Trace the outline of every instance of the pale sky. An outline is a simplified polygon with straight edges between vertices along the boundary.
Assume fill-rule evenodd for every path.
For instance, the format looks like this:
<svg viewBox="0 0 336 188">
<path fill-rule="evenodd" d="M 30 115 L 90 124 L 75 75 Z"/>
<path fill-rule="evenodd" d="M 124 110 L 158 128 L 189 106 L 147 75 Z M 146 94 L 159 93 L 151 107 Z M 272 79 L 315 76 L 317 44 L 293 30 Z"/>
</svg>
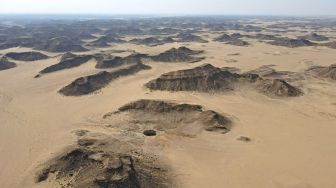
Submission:
<svg viewBox="0 0 336 188">
<path fill-rule="evenodd" d="M 17 13 L 25 13 L 42 14 L 40 13 L 57 14 L 199 14 L 214 15 L 216 14 L 229 15 L 233 14 L 238 15 L 336 15 L 336 0 L 0 0 L 0 14 Z"/>
</svg>

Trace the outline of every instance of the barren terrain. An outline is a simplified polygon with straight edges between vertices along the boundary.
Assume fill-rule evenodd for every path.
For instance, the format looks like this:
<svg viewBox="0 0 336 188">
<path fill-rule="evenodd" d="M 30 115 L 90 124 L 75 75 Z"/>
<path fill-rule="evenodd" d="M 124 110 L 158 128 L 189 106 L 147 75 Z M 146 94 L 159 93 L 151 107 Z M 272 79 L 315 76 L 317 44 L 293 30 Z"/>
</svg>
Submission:
<svg viewBox="0 0 336 188">
<path fill-rule="evenodd" d="M 335 24 L 331 21 L 320 22 L 308 19 L 301 22 L 294 20 L 225 20 L 210 21 L 205 18 L 197 21 L 187 20 L 187 25 L 177 18 L 176 22 L 146 19 L 138 21 L 150 25 L 146 28 L 140 24 L 127 23 L 129 27 L 111 27 L 91 21 L 86 22 L 91 28 L 84 27 L 91 37 L 84 35 L 75 36 L 76 32 L 69 29 L 71 24 L 78 26 L 81 22 L 65 23 L 65 34 L 60 31 L 57 35 L 74 36 L 71 41 L 50 37 L 48 31 L 40 37 L 52 40 L 60 40 L 61 47 L 39 41 L 24 39 L 18 46 L 11 35 L 27 33 L 36 34 L 34 29 L 21 23 L 26 30 L 0 23 L 0 34 L 7 40 L 1 41 L 0 59 L 12 62 L 4 70 L 0 69 L 0 187 L 6 188 L 85 187 L 173 187 L 192 188 L 215 187 L 240 188 L 334 188 L 336 175 L 336 92 L 336 50 L 324 44 L 336 41 Z M 78 57 L 88 57 L 81 63 L 76 62 L 52 66 L 61 62 L 62 55 L 70 51 Z M 37 60 L 30 52 L 29 61 L 13 58 L 7 54 L 32 51 L 43 53 Z M 206 64 L 213 65 L 220 74 L 204 71 L 177 72 L 183 70 L 193 70 Z M 113 37 L 120 40 L 109 40 L 100 47 L 89 45 L 100 36 Z M 166 89 L 147 85 L 152 81 L 165 83 Z M 216 40 L 223 34 L 230 34 L 230 41 Z M 109 67 L 97 68 L 98 62 L 113 63 Z M 222 81 L 233 83 L 232 87 L 223 89 Z M 40 74 L 49 66 L 58 70 Z M 227 71 L 234 76 L 235 82 L 226 78 Z M 272 37 L 256 36 L 261 33 L 277 37 L 272 43 Z M 178 51 L 179 47 L 185 47 L 196 52 Z M 250 45 L 233 45 L 238 41 L 246 41 Z M 263 81 L 250 82 L 255 74 Z M 58 30 L 49 23 L 45 23 L 50 30 Z M 301 40 L 310 40 L 316 39 L 309 45 Z M 297 95 L 290 97 L 292 86 Z M 141 40 L 149 37 L 159 39 Z M 169 36 L 174 40 L 163 40 Z M 189 32 L 196 36 L 184 34 Z M 239 26 L 233 27 L 233 22 Z"/>
</svg>

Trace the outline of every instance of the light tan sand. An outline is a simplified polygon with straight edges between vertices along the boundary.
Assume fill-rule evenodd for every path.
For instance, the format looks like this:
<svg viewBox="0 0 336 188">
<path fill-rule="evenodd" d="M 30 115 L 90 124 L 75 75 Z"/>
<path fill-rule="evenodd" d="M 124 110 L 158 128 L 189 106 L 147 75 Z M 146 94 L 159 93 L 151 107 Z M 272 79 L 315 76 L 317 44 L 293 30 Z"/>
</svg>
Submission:
<svg viewBox="0 0 336 188">
<path fill-rule="evenodd" d="M 252 91 L 243 90 L 232 93 L 214 95 L 189 92 L 172 93 L 168 92 L 151 92 L 143 87 L 143 84 L 165 72 L 189 68 L 206 63 L 221 67 L 227 66 L 239 68 L 245 72 L 263 65 L 274 64 L 277 70 L 302 71 L 312 65 L 328 65 L 336 62 L 335 50 L 311 47 L 292 49 L 257 43 L 249 47 L 238 47 L 211 42 L 206 44 L 188 44 L 189 48 L 205 50 L 207 59 L 195 64 L 175 63 L 177 64 L 149 63 L 154 69 L 140 72 L 135 75 L 118 79 L 96 94 L 79 97 L 64 97 L 57 93 L 58 90 L 78 77 L 95 73 L 99 71 L 94 69 L 94 61 L 76 68 L 45 75 L 37 79 L 32 78 L 42 69 L 57 62 L 57 58 L 33 62 L 19 63 L 17 68 L 0 72 L 1 85 L 0 90 L 0 187 L 5 188 L 38 187 L 54 187 L 50 185 L 33 183 L 34 169 L 63 148 L 73 143 L 75 139 L 71 131 L 85 127 L 91 120 L 98 119 L 103 115 L 131 101 L 144 98 L 153 99 L 164 99 L 199 104 L 207 108 L 229 115 L 234 120 L 234 127 L 230 133 L 222 135 L 204 132 L 197 138 L 160 137 L 148 139 L 148 146 L 160 140 L 166 143 L 163 152 L 175 171 L 176 177 L 181 187 L 188 187 L 264 188 L 336 188 L 336 136 L 336 83 L 318 80 L 307 80 L 293 84 L 304 85 L 305 96 L 289 99 L 272 99 Z M 127 44 L 111 47 L 111 49 L 130 49 L 139 52 L 156 54 L 178 44 L 170 44 L 152 48 Z M 236 140 L 240 136 L 248 136 L 253 140 L 247 143 Z M 236 59 L 237 63 L 225 63 L 229 59 Z M 228 56 L 234 53 L 240 53 L 240 56 Z M 0 51 L 3 55 L 6 51 Z"/>
</svg>

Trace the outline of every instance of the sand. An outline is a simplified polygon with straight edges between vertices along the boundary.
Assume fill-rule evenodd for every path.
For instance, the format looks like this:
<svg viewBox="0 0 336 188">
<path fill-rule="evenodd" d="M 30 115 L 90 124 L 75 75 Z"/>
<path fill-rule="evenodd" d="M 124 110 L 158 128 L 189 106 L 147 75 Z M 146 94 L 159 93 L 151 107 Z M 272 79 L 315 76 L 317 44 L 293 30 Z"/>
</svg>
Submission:
<svg viewBox="0 0 336 188">
<path fill-rule="evenodd" d="M 336 84 L 329 81 L 311 78 L 294 83 L 303 89 L 305 95 L 297 98 L 283 99 L 272 99 L 256 92 L 244 89 L 223 94 L 211 94 L 192 92 L 169 92 L 157 91 L 151 92 L 142 85 L 166 72 L 191 68 L 207 63 L 220 67 L 235 67 L 245 71 L 253 70 L 263 65 L 275 64 L 275 70 L 300 72 L 305 70 L 312 65 L 328 66 L 336 61 L 336 54 L 334 50 L 321 47 L 306 47 L 292 49 L 254 42 L 250 47 L 240 47 L 222 44 L 217 42 L 207 43 L 185 43 L 189 49 L 204 50 L 205 60 L 193 64 L 183 63 L 163 63 L 147 62 L 153 69 L 115 80 L 97 93 L 79 97 L 66 97 L 56 92 L 79 77 L 94 74 L 100 71 L 93 68 L 96 62 L 93 60 L 79 67 L 49 74 L 37 79 L 32 78 L 42 69 L 58 62 L 58 57 L 29 63 L 14 61 L 18 64 L 16 68 L 0 72 L 0 187 L 7 188 L 32 187 L 52 187 L 56 186 L 48 183 L 34 184 L 33 179 L 36 167 L 51 158 L 59 151 L 75 142 L 76 138 L 70 131 L 82 129 L 103 133 L 107 130 L 92 125 L 106 113 L 117 110 L 120 106 L 139 99 L 148 99 L 169 100 L 201 105 L 208 109 L 229 115 L 235 124 L 228 134 L 213 134 L 207 131 L 194 138 L 183 138 L 171 135 L 146 138 L 144 148 L 150 150 L 153 145 L 161 142 L 164 146 L 161 153 L 172 167 L 179 187 L 192 188 L 204 187 L 253 188 L 335 188 L 336 160 L 335 134 L 336 126 Z M 153 55 L 184 44 L 173 43 L 154 47 L 147 47 L 128 44 L 115 45 L 112 49 L 132 50 Z M 236 139 L 242 135 L 251 138 L 251 142 L 243 142 Z M 24 51 L 24 49 L 0 50 L 0 55 L 10 51 Z M 228 59 L 238 60 L 234 63 L 226 63 Z M 228 56 L 235 53 L 241 54 L 236 56 Z"/>
</svg>

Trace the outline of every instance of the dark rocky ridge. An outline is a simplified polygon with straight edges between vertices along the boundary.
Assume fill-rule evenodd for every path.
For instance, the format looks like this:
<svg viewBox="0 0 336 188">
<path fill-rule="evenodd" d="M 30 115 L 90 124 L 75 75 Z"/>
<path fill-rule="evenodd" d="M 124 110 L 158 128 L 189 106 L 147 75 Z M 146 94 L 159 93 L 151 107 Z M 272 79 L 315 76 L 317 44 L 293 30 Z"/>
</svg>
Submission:
<svg viewBox="0 0 336 188">
<path fill-rule="evenodd" d="M 101 39 L 101 38 L 98 39 L 93 41 L 88 44 L 88 46 L 99 47 L 107 47 L 111 45 L 107 43 L 109 42 L 105 42 L 107 41 Z"/>
<path fill-rule="evenodd" d="M 157 55 L 155 56 L 151 56 L 150 58 L 155 61 L 164 62 L 185 62 L 192 63 L 200 61 L 204 59 L 205 58 L 200 57 L 196 57 L 192 56 L 203 52 L 201 51 L 194 51 L 189 49 L 185 47 L 181 47 L 177 49 L 175 48 L 173 48 Z"/>
<path fill-rule="evenodd" d="M 224 34 L 214 39 L 214 41 L 221 42 L 225 42 L 234 41 L 238 39 L 238 38 L 231 36 L 227 34 Z"/>
<path fill-rule="evenodd" d="M 282 46 L 292 48 L 308 46 L 312 46 L 316 45 L 316 44 L 309 41 L 310 40 L 302 39 L 297 39 L 283 38 L 279 38 L 271 42 L 269 42 L 269 44 L 278 46 Z"/>
<path fill-rule="evenodd" d="M 60 93 L 66 96 L 77 96 L 89 94 L 101 89 L 108 85 L 111 81 L 123 76 L 131 75 L 140 71 L 149 69 L 152 68 L 148 66 L 141 63 L 136 63 L 138 64 L 131 65 L 128 67 L 119 69 L 119 70 L 112 72 L 103 71 L 97 74 L 79 78 L 74 81 L 70 84 L 64 87 L 60 90 L 59 91 Z"/>
<path fill-rule="evenodd" d="M 87 51 L 87 49 L 81 46 L 80 41 L 67 37 L 56 37 L 58 38 L 53 38 L 43 42 L 39 44 L 34 46 L 34 49 L 46 51 L 51 52 L 80 52 Z"/>
<path fill-rule="evenodd" d="M 164 74 L 160 76 L 160 77 L 145 84 L 146 87 L 152 90 L 184 91 L 192 91 L 209 92 L 222 91 L 233 90 L 237 87 L 242 84 L 247 84 L 252 86 L 257 90 L 270 96 L 286 97 L 299 96 L 303 94 L 301 90 L 294 87 L 282 80 L 278 79 L 273 80 L 271 79 L 264 79 L 256 74 L 252 74 L 248 73 L 242 74 L 232 73 L 228 71 L 217 68 L 209 64 L 206 64 L 192 69 L 176 71 Z"/>
<path fill-rule="evenodd" d="M 254 36 L 249 35 L 247 36 L 246 37 L 255 39 L 263 41 L 266 40 L 276 40 L 279 38 L 275 37 L 277 36 L 264 34 L 258 33 L 260 34 L 257 34 Z"/>
<path fill-rule="evenodd" d="M 108 43 L 124 43 L 125 41 L 118 38 L 116 37 L 118 36 L 114 36 L 106 35 L 108 36 L 103 36 L 99 38 L 98 39 L 93 41 L 88 44 L 89 46 L 102 47 L 107 47 L 111 45 Z"/>
<path fill-rule="evenodd" d="M 2 57 L 0 60 L 0 72 L 1 70 L 5 70 L 9 69 L 14 68 L 17 66 L 14 62 L 9 61 L 6 57 Z"/>
<path fill-rule="evenodd" d="M 4 55 L 7 57 L 15 60 L 24 61 L 34 61 L 47 59 L 50 57 L 46 55 L 39 52 L 36 52 L 32 51 L 30 52 L 11 52 Z"/>
<path fill-rule="evenodd" d="M 302 74 L 288 71 L 278 71 L 270 67 L 274 66 L 272 65 L 264 65 L 258 68 L 247 72 L 247 73 L 252 74 L 256 74 L 264 78 L 277 79 L 282 79 L 288 81 L 292 81 L 303 80 L 304 78 Z"/>
<path fill-rule="evenodd" d="M 176 71 L 168 73 L 162 75 L 158 78 L 146 84 L 146 87 L 156 90 L 182 91 L 206 91 L 227 90 L 233 90 L 234 85 L 233 84 L 239 78 L 239 74 L 233 74 L 228 71 L 223 71 L 219 68 L 214 67 L 208 63 L 204 65 L 200 66 L 193 69 Z"/>
<path fill-rule="evenodd" d="M 194 42 L 203 43 L 207 43 L 208 41 L 199 36 L 193 34 L 187 33 L 181 33 L 179 34 L 175 37 L 179 39 L 176 40 L 179 42 Z"/>
<path fill-rule="evenodd" d="M 77 55 L 70 53 L 65 53 L 61 58 L 60 62 L 56 64 L 50 66 L 39 72 L 42 74 L 44 74 L 58 71 L 72 68 L 77 67 L 89 61 L 93 57 L 90 55 Z"/>
<path fill-rule="evenodd" d="M 314 41 L 328 41 L 329 39 L 328 37 L 321 35 L 316 34 L 318 33 L 310 33 L 310 34 L 303 36 L 298 37 L 298 39 L 304 39 Z"/>
<path fill-rule="evenodd" d="M 97 59 L 96 69 L 97 68 L 101 69 L 112 68 L 117 67 L 122 65 L 133 64 L 141 63 L 143 59 L 147 58 L 149 56 L 145 54 L 139 54 L 135 53 L 125 57 L 114 56 L 112 57 L 101 57 Z"/>
<path fill-rule="evenodd" d="M 214 41 L 221 42 L 225 43 L 226 44 L 238 46 L 245 46 L 249 45 L 249 43 L 240 39 L 240 38 L 244 37 L 241 34 L 237 33 L 229 35 L 228 34 L 224 34 L 214 39 Z"/>
<path fill-rule="evenodd" d="M 327 67 L 323 67 L 321 66 L 313 67 L 309 68 L 306 72 L 313 75 L 318 77 L 323 78 L 334 80 L 336 80 L 336 64 L 333 64 Z"/>
<path fill-rule="evenodd" d="M 251 44 L 247 42 L 239 39 L 236 39 L 238 40 L 226 42 L 225 44 L 227 44 L 237 46 L 247 46 Z"/>
<path fill-rule="evenodd" d="M 134 39 L 129 42 L 139 45 L 156 46 L 162 45 L 167 43 L 171 43 L 175 42 L 174 39 L 173 39 L 169 37 L 162 39 L 160 39 L 152 37 L 147 37 L 149 38 L 138 39 Z"/>
<path fill-rule="evenodd" d="M 111 57 L 103 56 L 98 54 L 94 56 L 97 60 L 96 68 L 100 68 L 102 69 L 107 68 L 111 68 L 126 64 L 133 64 L 141 62 L 146 59 L 146 60 L 150 60 L 164 62 L 186 62 L 191 63 L 200 61 L 204 59 L 203 57 L 196 57 L 192 56 L 202 53 L 204 51 L 197 51 L 184 47 L 177 48 L 179 49 L 173 48 L 157 55 L 151 56 L 144 54 L 132 54 L 128 56 L 124 57 L 117 57 L 119 56 Z M 85 62 L 82 62 L 90 57 L 89 56 L 83 56 L 74 58 L 71 60 L 62 61 L 59 63 L 52 66 L 46 68 L 46 69 L 41 71 L 41 73 L 47 73 L 55 71 L 78 66 Z M 10 55 L 14 57 L 12 53 Z"/>
</svg>

